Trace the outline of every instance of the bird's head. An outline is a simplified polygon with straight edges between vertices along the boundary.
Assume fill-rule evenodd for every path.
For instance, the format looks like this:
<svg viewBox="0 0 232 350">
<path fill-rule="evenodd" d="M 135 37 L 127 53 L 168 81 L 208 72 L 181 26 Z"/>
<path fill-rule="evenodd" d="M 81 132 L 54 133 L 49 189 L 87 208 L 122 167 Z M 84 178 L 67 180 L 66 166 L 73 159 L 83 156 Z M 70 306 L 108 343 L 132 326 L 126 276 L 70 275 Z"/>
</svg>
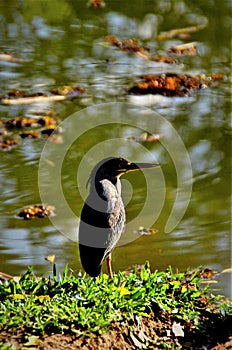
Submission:
<svg viewBox="0 0 232 350">
<path fill-rule="evenodd" d="M 103 179 L 115 179 L 115 180 L 125 173 L 137 170 L 144 169 L 154 168 L 160 166 L 158 164 L 146 163 L 133 163 L 123 158 L 111 157 L 104 159 L 95 166 L 90 176 L 88 183 L 93 181 L 91 180 L 97 181 L 95 180 L 100 181 Z"/>
</svg>

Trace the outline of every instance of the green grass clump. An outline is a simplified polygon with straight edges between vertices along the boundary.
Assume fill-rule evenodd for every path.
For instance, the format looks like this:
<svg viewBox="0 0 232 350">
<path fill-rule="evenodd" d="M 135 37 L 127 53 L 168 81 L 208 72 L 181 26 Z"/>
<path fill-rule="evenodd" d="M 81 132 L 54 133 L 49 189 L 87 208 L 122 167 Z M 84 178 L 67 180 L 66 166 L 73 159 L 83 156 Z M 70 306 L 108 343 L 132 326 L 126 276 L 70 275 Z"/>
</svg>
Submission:
<svg viewBox="0 0 232 350">
<path fill-rule="evenodd" d="M 66 268 L 61 280 L 46 278 L 37 278 L 30 267 L 18 282 L 11 280 L 0 285 L 0 330 L 15 330 L 23 326 L 24 331 L 31 334 L 41 335 L 53 332 L 66 332 L 81 335 L 87 335 L 98 334 L 107 329 L 113 320 L 128 324 L 138 316 L 149 317 L 150 313 L 168 315 L 180 322 L 184 322 L 190 326 L 204 332 L 208 321 L 214 323 L 215 318 L 225 318 L 232 314 L 232 303 L 228 301 L 226 303 L 222 302 L 222 297 L 209 296 L 206 289 L 200 290 L 200 278 L 195 274 L 173 273 L 170 267 L 167 272 L 158 272 L 150 273 L 148 262 L 140 272 L 135 271 L 128 275 L 120 272 L 111 279 L 104 274 L 94 279 L 87 276 L 76 277 L 68 273 L 68 268 Z"/>
</svg>

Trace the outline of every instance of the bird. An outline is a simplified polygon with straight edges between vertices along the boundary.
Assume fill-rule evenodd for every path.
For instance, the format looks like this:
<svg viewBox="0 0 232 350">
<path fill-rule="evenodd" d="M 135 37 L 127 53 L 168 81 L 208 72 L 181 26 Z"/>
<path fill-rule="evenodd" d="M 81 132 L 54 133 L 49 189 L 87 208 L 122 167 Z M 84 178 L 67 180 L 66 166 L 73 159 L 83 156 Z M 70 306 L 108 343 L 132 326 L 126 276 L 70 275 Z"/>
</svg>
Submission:
<svg viewBox="0 0 232 350">
<path fill-rule="evenodd" d="M 81 263 L 84 270 L 90 277 L 96 277 L 100 275 L 103 262 L 106 260 L 109 277 L 112 278 L 113 274 L 111 264 L 111 254 L 125 229 L 126 218 L 124 205 L 121 195 L 121 185 L 120 176 L 126 173 L 133 171 L 158 167 L 160 164 L 142 163 L 133 163 L 121 157 L 108 157 L 99 162 L 93 169 L 87 182 L 90 186 L 90 192 L 85 202 L 81 212 L 79 231 L 79 250 Z"/>
</svg>

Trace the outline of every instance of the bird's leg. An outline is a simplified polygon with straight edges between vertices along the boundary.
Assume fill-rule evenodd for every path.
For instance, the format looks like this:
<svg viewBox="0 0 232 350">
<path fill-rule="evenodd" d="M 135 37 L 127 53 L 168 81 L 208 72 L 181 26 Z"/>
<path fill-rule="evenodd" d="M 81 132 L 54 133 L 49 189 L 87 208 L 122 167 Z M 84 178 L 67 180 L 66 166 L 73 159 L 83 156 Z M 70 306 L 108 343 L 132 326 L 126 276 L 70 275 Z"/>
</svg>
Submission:
<svg viewBox="0 0 232 350">
<path fill-rule="evenodd" d="M 106 260 L 107 264 L 107 268 L 108 272 L 110 278 L 113 278 L 113 276 L 111 264 L 111 255 L 110 253 Z"/>
</svg>

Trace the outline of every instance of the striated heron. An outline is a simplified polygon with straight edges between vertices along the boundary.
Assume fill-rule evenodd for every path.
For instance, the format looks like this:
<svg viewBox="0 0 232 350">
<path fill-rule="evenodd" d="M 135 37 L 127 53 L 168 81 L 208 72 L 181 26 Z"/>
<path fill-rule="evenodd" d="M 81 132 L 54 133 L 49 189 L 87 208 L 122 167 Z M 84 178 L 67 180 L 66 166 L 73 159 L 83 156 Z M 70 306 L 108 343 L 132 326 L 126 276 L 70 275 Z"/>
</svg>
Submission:
<svg viewBox="0 0 232 350">
<path fill-rule="evenodd" d="M 103 261 L 107 260 L 107 267 L 109 275 L 112 279 L 111 257 L 111 253 L 119 240 L 122 233 L 124 231 L 126 218 L 125 215 L 125 210 L 121 195 L 121 187 L 120 176 L 125 173 L 141 169 L 153 168 L 159 166 L 158 164 L 140 163 L 132 163 L 125 159 L 121 158 L 110 157 L 103 160 L 94 167 L 87 184 L 90 183 L 90 193 L 83 207 L 81 214 L 81 220 L 79 230 L 79 248 L 81 261 L 83 268 L 90 276 L 95 277 L 99 275 Z"/>
</svg>

